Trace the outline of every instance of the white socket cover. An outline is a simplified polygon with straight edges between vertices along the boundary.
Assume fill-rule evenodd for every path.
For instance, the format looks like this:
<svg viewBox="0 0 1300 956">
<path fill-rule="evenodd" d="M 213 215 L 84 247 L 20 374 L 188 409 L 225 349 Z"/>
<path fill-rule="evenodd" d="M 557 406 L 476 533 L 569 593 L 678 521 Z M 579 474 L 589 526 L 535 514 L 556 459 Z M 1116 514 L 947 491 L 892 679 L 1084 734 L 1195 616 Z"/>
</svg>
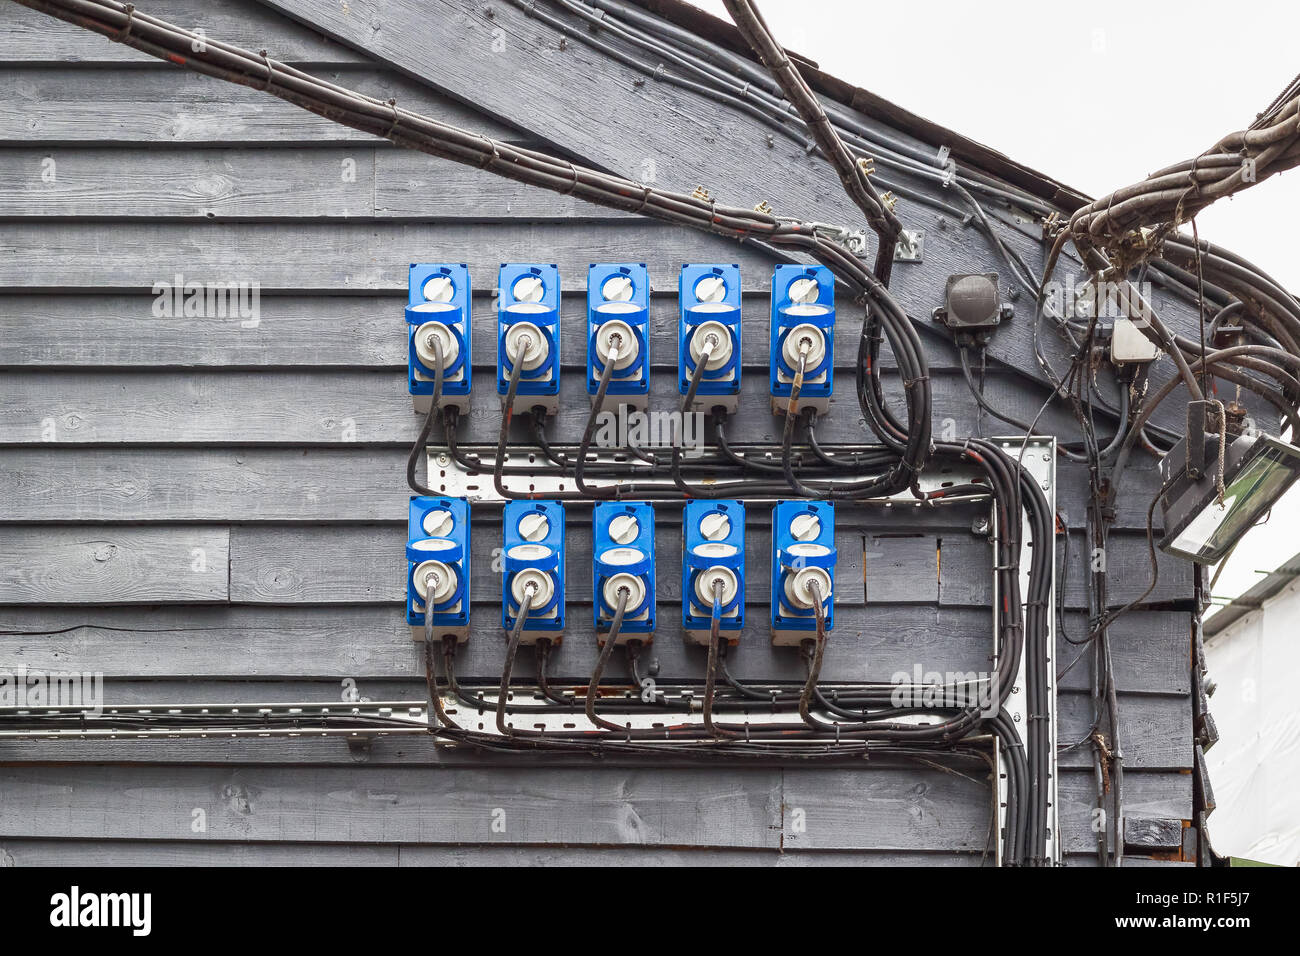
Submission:
<svg viewBox="0 0 1300 956">
<path fill-rule="evenodd" d="M 820 284 L 816 278 L 802 277 L 793 281 L 788 288 L 787 294 L 791 302 L 802 305 L 815 304 L 820 294 Z"/>
<path fill-rule="evenodd" d="M 436 338 L 441 348 L 444 368 L 448 368 L 455 363 L 459 353 L 459 344 L 457 338 L 448 326 L 441 322 L 434 321 L 423 323 L 417 327 L 414 338 L 417 356 L 426 367 L 433 368 L 438 358 L 430 342 L 430 338 Z"/>
<path fill-rule="evenodd" d="M 823 603 L 830 596 L 832 587 L 831 577 L 825 569 L 814 567 L 805 567 L 787 576 L 785 584 L 785 594 L 790 603 L 798 608 L 809 609 L 814 608 L 815 602 L 810 586 L 813 581 L 817 582 Z"/>
<path fill-rule="evenodd" d="M 543 540 L 549 534 L 550 522 L 546 515 L 535 511 L 524 514 L 520 519 L 517 525 L 517 530 L 519 534 L 525 541 L 534 542 Z"/>
<path fill-rule="evenodd" d="M 455 586 L 455 575 L 451 568 L 443 562 L 431 560 L 420 563 L 414 571 L 413 580 L 418 595 L 426 602 L 430 601 L 435 605 L 445 602 L 453 593 Z M 433 590 L 430 595 L 430 584 Z"/>
<path fill-rule="evenodd" d="M 511 296 L 516 302 L 525 303 L 540 303 L 545 294 L 545 285 L 540 277 L 535 275 L 522 275 L 515 280 L 511 288 Z"/>
<path fill-rule="evenodd" d="M 535 593 L 530 605 L 530 610 L 537 610 L 543 607 L 550 601 L 554 594 L 554 582 L 551 575 L 537 569 L 527 568 L 516 572 L 511 581 L 511 592 L 513 600 L 516 606 L 521 606 L 526 590 L 531 584 L 535 589 Z"/>
<path fill-rule="evenodd" d="M 622 545 L 634 540 L 639 532 L 639 521 L 631 514 L 621 514 L 614 517 L 610 522 L 608 532 L 611 540 Z"/>
<path fill-rule="evenodd" d="M 696 328 L 690 339 L 689 350 L 693 362 L 699 363 L 703 354 L 704 345 L 711 335 L 716 340 L 705 364 L 706 370 L 713 371 L 723 366 L 730 360 L 733 349 L 730 331 L 727 326 L 719 322 L 710 320 L 702 323 Z"/>
<path fill-rule="evenodd" d="M 705 514 L 700 520 L 699 529 L 701 536 L 710 541 L 716 541 L 726 538 L 730 532 L 731 524 L 729 517 L 724 513 L 716 511 Z"/>
<path fill-rule="evenodd" d="M 624 612 L 630 612 L 639 607 L 645 599 L 646 589 L 644 581 L 638 576 L 630 574 L 624 572 L 612 575 L 606 579 L 602 589 L 603 598 L 611 610 L 616 609 L 618 604 L 619 592 L 625 586 L 629 592 Z"/>
<path fill-rule="evenodd" d="M 446 537 L 454 527 L 454 518 L 451 512 L 445 509 L 436 509 L 427 513 L 422 520 L 422 527 L 425 533 L 433 537 Z"/>
<path fill-rule="evenodd" d="M 548 353 L 548 345 L 540 327 L 530 322 L 517 322 L 509 326 L 505 335 L 505 346 L 507 358 L 513 363 L 520 350 L 521 343 L 526 339 L 528 344 L 521 363 L 523 369 L 531 371 L 541 366 L 546 360 Z"/>
<path fill-rule="evenodd" d="M 621 273 L 607 277 L 601 287 L 601 297 L 608 302 L 625 302 L 631 300 L 634 293 L 634 287 L 630 277 Z"/>
<path fill-rule="evenodd" d="M 717 275 L 705 275 L 697 280 L 693 290 L 695 297 L 699 303 L 722 305 L 727 292 L 727 287 L 724 279 Z"/>
<path fill-rule="evenodd" d="M 790 526 L 790 533 L 796 540 L 803 541 L 813 540 L 820 534 L 821 526 L 820 519 L 812 513 L 804 513 L 795 516 L 792 520 Z"/>
<path fill-rule="evenodd" d="M 815 369 L 823 360 L 825 353 L 825 340 L 822 330 L 816 326 L 806 323 L 796 326 L 788 332 L 783 342 L 782 351 L 786 363 L 793 369 L 798 369 L 801 344 L 806 338 L 809 343 L 805 368 L 809 370 Z"/>
<path fill-rule="evenodd" d="M 724 606 L 729 603 L 735 598 L 738 587 L 738 581 L 734 572 L 730 569 L 723 566 L 714 566 L 697 573 L 695 581 L 695 594 L 701 604 L 707 607 L 711 607 L 713 602 L 713 591 L 715 583 L 720 580 L 723 584 L 723 592 L 721 596 L 721 602 Z"/>
<path fill-rule="evenodd" d="M 635 361 L 639 352 L 639 346 L 633 330 L 627 323 L 620 320 L 607 320 L 598 327 L 595 336 L 595 347 L 602 364 L 609 361 L 609 357 L 617 343 L 618 357 L 613 363 L 615 371 L 625 369 Z"/>
<path fill-rule="evenodd" d="M 449 303 L 455 294 L 455 286 L 450 277 L 446 275 L 433 275 L 426 280 L 422 287 L 422 294 L 427 301 L 437 303 Z"/>
</svg>

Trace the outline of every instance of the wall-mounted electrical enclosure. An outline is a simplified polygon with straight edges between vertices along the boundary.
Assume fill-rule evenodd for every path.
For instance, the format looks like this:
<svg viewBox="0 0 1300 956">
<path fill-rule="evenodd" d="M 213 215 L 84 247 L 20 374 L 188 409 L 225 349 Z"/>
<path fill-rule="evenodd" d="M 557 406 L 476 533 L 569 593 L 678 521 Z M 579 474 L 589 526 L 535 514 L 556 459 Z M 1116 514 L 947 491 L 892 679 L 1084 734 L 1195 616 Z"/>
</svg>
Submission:
<svg viewBox="0 0 1300 956">
<path fill-rule="evenodd" d="M 561 282 L 558 268 L 551 264 L 503 264 L 499 269 L 498 290 L 498 310 L 497 391 L 504 399 L 507 394 L 514 361 L 517 356 L 521 366 L 520 378 L 511 412 L 519 414 L 540 406 L 553 416 L 558 410 L 560 372 L 559 351 Z"/>
<path fill-rule="evenodd" d="M 650 504 L 642 502 L 599 502 L 593 507 L 593 581 L 594 619 L 599 643 L 603 644 L 617 608 L 620 590 L 627 587 L 628 595 L 617 644 L 630 639 L 650 640 L 654 630 L 656 601 L 655 568 L 654 510 Z"/>
<path fill-rule="evenodd" d="M 503 629 L 513 631 L 524 596 L 531 590 L 533 596 L 520 638 L 521 643 L 531 644 L 543 637 L 559 643 L 564 626 L 565 592 L 565 512 L 561 503 L 555 501 L 515 500 L 506 503 L 503 516 L 504 532 L 502 613 Z"/>
<path fill-rule="evenodd" d="M 647 267 L 641 263 L 615 263 L 611 264 L 593 264 L 589 267 L 587 294 L 587 391 L 593 403 L 607 362 L 613 355 L 613 369 L 602 405 L 604 411 L 625 404 L 640 409 L 646 408 L 649 389 L 649 280 Z"/>
<path fill-rule="evenodd" d="M 720 606 L 719 623 L 720 637 L 732 643 L 737 641 L 744 624 L 745 578 L 745 509 L 742 502 L 734 500 L 691 500 L 683 508 L 683 544 L 682 599 L 683 627 L 687 639 L 706 645 L 710 642 L 713 609 L 716 599 Z"/>
<path fill-rule="evenodd" d="M 1143 333 L 1139 321 L 1124 317 L 1115 318 L 1111 329 L 1110 356 L 1112 362 L 1116 364 L 1136 364 L 1154 361 L 1162 354 L 1161 349 Z"/>
<path fill-rule="evenodd" d="M 1224 452 L 1223 481 L 1225 488 L 1221 503 L 1217 491 L 1218 459 L 1218 436 L 1200 432 L 1203 448 L 1191 457 L 1204 463 L 1203 469 L 1189 468 L 1188 437 L 1176 444 L 1160 463 L 1163 483 L 1172 482 L 1160 501 L 1166 531 L 1158 544 L 1162 550 L 1202 564 L 1217 564 L 1300 476 L 1300 449 L 1274 437 L 1258 433 L 1229 438 Z"/>
<path fill-rule="evenodd" d="M 738 265 L 683 264 L 679 277 L 679 395 L 688 395 L 691 378 L 702 360 L 705 366 L 690 411 L 707 412 L 720 405 L 729 413 L 735 413 L 739 403 L 741 368 L 741 275 Z"/>
<path fill-rule="evenodd" d="M 815 637 L 816 619 L 813 583 L 825 609 L 825 626 L 828 632 L 832 627 L 834 603 L 833 586 L 837 554 L 834 542 L 834 506 L 829 501 L 780 501 L 773 509 L 770 610 L 772 643 L 779 646 L 798 646 L 804 641 Z"/>
<path fill-rule="evenodd" d="M 472 382 L 472 364 L 470 358 L 470 345 L 472 332 L 472 290 L 469 271 L 465 264 L 410 264 L 408 283 L 408 303 L 405 314 L 408 330 L 408 388 L 416 412 L 425 414 L 430 410 L 439 346 L 441 350 L 443 373 L 440 407 L 456 407 L 463 413 L 468 412 Z"/>
<path fill-rule="evenodd" d="M 803 266 L 783 264 L 775 267 L 772 280 L 770 330 L 770 385 L 773 414 L 785 414 L 800 361 L 804 357 L 804 377 L 798 401 L 799 408 L 812 408 L 820 414 L 827 412 L 833 389 L 833 350 L 835 311 L 833 274 L 824 266 Z"/>
<path fill-rule="evenodd" d="M 425 640 L 425 602 L 432 602 L 435 641 L 447 636 L 454 636 L 462 643 L 468 636 L 470 601 L 470 511 L 468 501 L 463 498 L 417 496 L 410 499 L 407 548 L 407 617 L 414 641 Z"/>
<path fill-rule="evenodd" d="M 960 345 L 972 345 L 986 341 L 1003 320 L 1011 318 L 1013 311 L 1011 305 L 1002 303 L 997 273 L 949 275 L 945 287 L 944 305 L 933 310 L 932 318 L 947 327 Z"/>
</svg>

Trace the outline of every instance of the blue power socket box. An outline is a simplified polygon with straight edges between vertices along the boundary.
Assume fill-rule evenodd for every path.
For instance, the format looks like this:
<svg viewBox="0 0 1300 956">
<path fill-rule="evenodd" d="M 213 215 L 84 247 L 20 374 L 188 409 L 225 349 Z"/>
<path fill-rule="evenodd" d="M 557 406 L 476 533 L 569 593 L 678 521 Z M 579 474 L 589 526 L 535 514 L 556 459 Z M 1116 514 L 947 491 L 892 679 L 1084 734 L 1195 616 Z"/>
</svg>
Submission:
<svg viewBox="0 0 1300 956">
<path fill-rule="evenodd" d="M 557 413 L 560 378 L 560 314 L 561 286 L 559 270 L 554 264 L 503 264 L 500 268 L 498 282 L 498 302 L 497 391 L 503 398 L 507 396 L 515 356 L 520 355 L 521 372 L 511 413 L 525 412 L 540 405 L 550 415 Z"/>
<path fill-rule="evenodd" d="M 432 603 L 435 640 L 453 635 L 461 642 L 467 639 L 470 607 L 470 511 L 468 501 L 463 498 L 417 496 L 410 499 L 407 550 L 407 620 L 411 626 L 413 640 L 424 641 L 426 601 Z"/>
<path fill-rule="evenodd" d="M 742 502 L 735 500 L 691 500 L 684 505 L 683 513 L 682 613 L 684 633 L 689 640 L 707 645 L 710 640 L 713 609 L 717 587 L 721 586 L 719 626 L 720 637 L 732 643 L 737 641 L 744 624 L 745 576 L 745 509 Z"/>
<path fill-rule="evenodd" d="M 607 357 L 617 352 L 601 410 L 624 404 L 640 409 L 646 408 L 649 389 L 649 280 L 647 267 L 641 263 L 615 263 L 611 264 L 592 264 L 589 268 L 587 286 L 587 392 L 594 402 Z"/>
<path fill-rule="evenodd" d="M 408 330 L 408 388 L 416 412 L 426 414 L 431 404 L 438 353 L 434 344 L 441 348 L 443 371 L 440 407 L 453 406 L 468 412 L 472 381 L 470 350 L 472 330 L 472 289 L 468 267 L 464 264 L 410 264 L 408 302 L 405 313 Z"/>
<path fill-rule="evenodd" d="M 708 411 L 720 405 L 729 413 L 735 413 L 739 403 L 741 367 L 741 277 L 738 265 L 687 264 L 682 266 L 679 278 L 679 394 L 687 396 L 691 379 L 701 361 L 705 365 L 690 411 Z M 711 346 L 705 359 L 706 342 Z"/>
<path fill-rule="evenodd" d="M 826 266 L 805 266 L 782 264 L 775 267 L 772 280 L 770 327 L 770 384 L 773 414 L 786 414 L 801 355 L 805 356 L 803 381 L 798 401 L 799 408 L 811 408 L 823 415 L 828 409 L 833 389 L 835 304 L 833 275 Z"/>
<path fill-rule="evenodd" d="M 834 505 L 824 501 L 791 500 L 779 502 L 773 509 L 772 522 L 771 596 L 770 601 L 772 644 L 793 647 L 815 637 L 816 621 L 814 594 L 820 594 L 825 613 L 825 627 L 828 632 L 833 626 L 834 595 L 833 588 L 837 553 L 834 542 Z"/>
<path fill-rule="evenodd" d="M 622 624 L 615 643 L 622 643 L 631 638 L 649 641 L 655 629 L 656 608 L 654 510 L 650 504 L 642 502 L 598 502 L 593 509 L 593 579 L 594 620 L 599 642 L 603 644 L 616 611 L 620 590 L 627 587 L 628 593 Z"/>
<path fill-rule="evenodd" d="M 512 500 L 504 505 L 504 541 L 502 595 L 502 625 L 508 632 L 514 629 L 523 598 L 531 590 L 533 596 L 520 638 L 520 643 L 533 644 L 540 638 L 547 638 L 559 644 L 564 626 L 565 598 L 565 510 L 558 501 Z"/>
</svg>

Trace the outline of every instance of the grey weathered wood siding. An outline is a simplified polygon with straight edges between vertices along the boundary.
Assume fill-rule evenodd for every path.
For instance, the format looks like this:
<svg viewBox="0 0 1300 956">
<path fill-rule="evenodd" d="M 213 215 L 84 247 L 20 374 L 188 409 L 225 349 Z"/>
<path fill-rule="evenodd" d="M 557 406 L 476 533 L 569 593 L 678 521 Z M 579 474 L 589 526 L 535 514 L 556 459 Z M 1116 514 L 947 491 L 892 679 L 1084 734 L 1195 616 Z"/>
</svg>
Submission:
<svg viewBox="0 0 1300 956">
<path fill-rule="evenodd" d="M 370 698 L 421 697 L 421 667 L 401 616 L 405 454 L 419 427 L 406 395 L 402 303 L 409 261 L 468 261 L 479 291 L 478 318 L 490 322 L 488 293 L 500 261 L 556 261 L 573 292 L 593 259 L 646 260 L 654 278 L 654 402 L 673 401 L 676 269 L 684 261 L 740 261 L 746 281 L 746 404 L 732 433 L 777 438 L 765 395 L 766 288 L 772 261 L 755 249 L 625 216 L 393 148 L 255 92 L 192 75 L 19 7 L 7 7 L 0 30 L 0 318 L 0 666 L 104 671 L 111 701 L 337 700 L 349 681 Z M 0 863 L 563 863 L 978 864 L 992 858 L 989 776 L 908 765 L 813 769 L 658 766 L 438 752 L 423 739 L 381 739 L 363 755 L 331 740 L 0 742 Z M 610 169 L 688 191 L 701 182 L 726 201 L 839 222 L 858 221 L 827 166 L 738 113 L 639 75 L 508 5 L 439 0 L 155 0 L 142 8 L 494 136 L 548 145 Z M 989 553 L 966 508 L 912 514 L 859 512 L 841 522 L 839 603 L 830 678 L 878 678 L 917 662 L 939 671 L 983 667 L 989 658 Z M 1153 833 L 1192 817 L 1191 569 L 1163 559 L 1158 590 L 1113 630 L 1127 769 L 1125 811 Z M 1006 271 L 976 231 L 905 200 L 898 212 L 926 233 L 925 261 L 896 267 L 894 288 L 912 315 L 928 317 L 950 272 Z M 154 317 L 152 286 L 179 273 L 192 280 L 260 282 L 260 320 Z M 1148 574 L 1144 520 L 1156 477 L 1146 461 L 1129 477 L 1110 551 L 1113 599 L 1141 592 Z M 989 396 L 1008 411 L 1031 418 L 1045 398 L 1025 323 L 1014 322 L 990 346 Z M 1061 821 L 1072 862 L 1089 863 L 1094 786 L 1090 756 L 1083 747 L 1062 755 Z M 1063 464 L 1057 501 L 1070 537 L 1066 631 L 1083 631 L 1086 474 Z M 947 343 L 928 333 L 937 419 L 961 434 L 1007 432 L 976 412 Z M 475 590 L 477 632 L 462 662 L 466 679 L 500 673 L 496 583 Z M 795 678 L 793 655 L 768 648 L 761 604 L 735 665 L 753 677 Z M 1084 737 L 1091 722 L 1085 661 L 1061 681 L 1061 742 Z M 664 674 L 699 676 L 704 657 L 679 641 L 672 612 L 654 650 Z M 490 384 L 481 380 L 463 442 L 493 440 L 499 418 Z M 821 430 L 828 444 L 863 436 L 851 394 L 845 388 Z M 555 661 L 558 679 L 586 680 L 595 648 L 574 632 Z M 1045 253 L 1033 217 L 1000 213 L 1018 250 L 1036 267 Z M 836 330 L 842 382 L 849 382 L 858 322 L 851 317 Z M 580 391 L 581 340 L 564 337 L 565 390 Z M 575 402 L 552 427 L 557 440 L 576 440 L 585 413 Z M 658 561 L 671 600 L 678 545 L 664 534 Z M 492 369 L 492 337 L 477 335 L 474 364 Z M 1042 426 L 1072 434 L 1068 416 L 1052 408 Z M 582 312 L 577 295 L 563 303 L 570 330 Z M 192 831 L 193 810 L 206 812 L 207 832 Z M 506 833 L 492 830 L 495 809 L 506 809 Z M 1187 317 L 1161 295 L 1175 326 Z M 490 522 L 474 544 L 491 548 Z M 809 826 L 789 827 L 796 807 Z"/>
</svg>

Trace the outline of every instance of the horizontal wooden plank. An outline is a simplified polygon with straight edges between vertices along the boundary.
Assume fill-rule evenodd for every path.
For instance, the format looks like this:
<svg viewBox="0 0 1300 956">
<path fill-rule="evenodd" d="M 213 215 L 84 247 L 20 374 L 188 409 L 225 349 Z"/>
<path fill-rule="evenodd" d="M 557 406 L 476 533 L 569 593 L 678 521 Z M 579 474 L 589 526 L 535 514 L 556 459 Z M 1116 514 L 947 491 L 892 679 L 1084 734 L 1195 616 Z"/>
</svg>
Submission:
<svg viewBox="0 0 1300 956">
<path fill-rule="evenodd" d="M 140 223 L 0 222 L 0 291 L 152 291 L 159 282 L 172 283 L 179 272 L 189 282 L 257 283 L 262 291 L 371 293 L 408 290 L 408 265 L 413 261 L 460 261 L 469 265 L 476 288 L 493 289 L 501 262 L 554 261 L 560 268 L 564 289 L 584 289 L 587 268 L 597 249 L 605 261 L 647 261 L 655 286 L 672 287 L 684 262 L 734 262 L 740 264 L 746 286 L 760 291 L 770 279 L 770 259 L 750 247 L 681 227 L 640 220 L 510 228 L 463 221 L 439 224 L 287 223 Z M 394 328 L 402 329 L 400 314 L 393 314 Z"/>
<path fill-rule="evenodd" d="M 195 367 L 223 368 L 272 367 L 406 369 L 408 361 L 406 331 L 402 310 L 407 301 L 404 289 L 372 295 L 264 295 L 259 298 L 258 325 L 247 328 L 239 316 L 213 317 L 156 316 L 153 295 L 109 294 L 92 298 L 83 295 L 14 293 L 6 297 L 0 320 L 0 367 L 130 368 Z M 676 368 L 679 318 L 675 279 L 668 287 L 656 289 L 650 303 L 651 363 L 660 368 Z M 742 364 L 765 377 L 769 345 L 769 295 L 750 291 L 742 302 Z M 561 303 L 561 362 L 569 368 L 583 368 L 586 361 L 586 339 L 581 331 L 587 321 L 585 295 L 570 289 Z M 473 302 L 475 325 L 471 346 L 474 366 L 491 369 L 496 362 L 495 305 L 491 292 L 478 291 Z M 862 318 L 846 309 L 835 327 L 836 368 L 853 370 Z M 922 338 L 931 369 L 955 367 L 956 359 L 951 346 L 930 335 Z M 103 335 L 105 323 L 111 323 L 112 335 Z M 495 267 L 487 280 L 494 283 Z"/>
<path fill-rule="evenodd" d="M 0 454 L 0 481 L 11 492 L 0 501 L 0 520 L 18 522 L 34 521 L 157 522 L 194 521 L 327 521 L 342 518 L 358 521 L 398 520 L 406 514 L 411 493 L 404 484 L 405 455 L 397 449 L 380 451 L 342 446 L 333 449 L 289 450 L 247 448 L 229 449 L 155 448 L 151 449 L 57 448 L 12 449 Z"/>
<path fill-rule="evenodd" d="M 350 142 L 373 144 L 377 138 L 351 129 L 250 88 L 227 83 L 156 62 L 71 69 L 62 65 L 12 65 L 0 67 L 0 82 L 10 93 L 0 104 L 0 143 L 46 147 L 129 144 L 229 146 L 235 144 L 315 145 Z M 403 105 L 448 123 L 496 138 L 519 140 L 529 136 L 389 70 L 362 63 L 311 70 L 320 78 L 383 99 L 394 97 Z"/>
<path fill-rule="evenodd" d="M 783 846 L 796 849 L 873 847 L 881 849 L 947 848 L 957 852 L 988 852 L 993 855 L 992 792 L 988 768 L 964 761 L 957 770 L 920 766 L 908 771 L 785 770 L 785 824 Z"/>
<path fill-rule="evenodd" d="M 422 679 L 422 648 L 412 640 L 399 605 L 333 607 L 124 607 L 85 609 L 11 608 L 0 612 L 0 659 L 38 671 L 66 669 L 104 673 L 108 678 L 177 679 L 307 679 L 331 682 L 341 690 L 349 679 L 371 698 L 379 693 L 369 682 Z M 840 605 L 822 675 L 828 681 L 892 681 L 901 673 L 910 681 L 914 673 L 979 672 L 988 670 L 991 647 L 986 611 L 879 605 L 859 607 Z M 767 632 L 768 607 L 756 602 L 747 608 L 747 630 L 728 656 L 730 670 L 739 680 L 801 682 L 806 671 L 797 651 L 772 647 Z M 644 652 L 645 665 L 657 665 L 657 681 L 701 683 L 706 669 L 705 650 L 684 641 L 680 626 L 680 605 L 664 602 L 655 641 Z M 505 650 L 498 603 L 484 602 L 473 610 L 472 638 L 458 649 L 457 670 L 464 681 L 480 684 L 498 682 Z M 560 685 L 586 684 L 598 653 L 591 631 L 589 604 L 574 602 L 568 608 L 570 625 L 563 643 L 553 652 L 549 674 Z M 525 650 L 517 657 L 514 672 L 520 683 L 530 681 L 536 673 L 534 654 Z M 610 678 L 617 682 L 627 674 L 621 659 L 610 665 Z"/>
<path fill-rule="evenodd" d="M 212 607 L 6 608 L 0 619 L 0 658 L 48 672 L 65 667 L 149 679 L 214 678 L 355 680 L 363 686 L 370 680 L 419 679 L 423 662 L 397 605 Z M 898 674 L 987 671 L 992 645 L 988 610 L 977 608 L 932 608 L 871 603 L 864 607 L 840 605 L 823 675 L 830 681 L 892 680 Z M 1136 612 L 1116 624 L 1112 653 L 1120 692 L 1185 694 L 1188 676 L 1176 648 L 1179 631 L 1186 632 L 1187 614 L 1174 612 Z M 803 665 L 789 648 L 772 648 L 766 634 L 767 606 L 756 602 L 749 607 L 749 626 L 740 644 L 729 652 L 730 669 L 741 681 L 803 679 Z M 473 609 L 474 637 L 458 650 L 458 669 L 469 681 L 492 682 L 500 673 L 504 645 L 497 608 L 488 600 Z M 666 603 L 661 613 L 661 628 L 645 659 L 657 663 L 660 680 L 700 681 L 705 669 L 704 651 L 682 641 L 678 608 Z M 588 679 L 597 652 L 588 627 L 589 606 L 575 602 L 569 609 L 571 629 L 552 657 L 550 674 L 557 682 L 578 684 Z M 1085 658 L 1060 681 L 1062 691 L 1087 690 L 1089 658 Z M 521 682 L 535 675 L 533 656 L 525 651 L 517 660 L 514 671 Z M 1078 654 L 1061 640 L 1057 660 L 1058 673 Z"/>
<path fill-rule="evenodd" d="M 1118 608 L 1142 596 L 1152 581 L 1151 553 L 1145 531 L 1114 532 L 1109 538 L 1105 556 L 1108 586 L 1108 604 Z M 1157 572 L 1155 585 L 1142 603 L 1191 602 L 1193 595 L 1193 580 L 1194 566 L 1189 562 L 1155 549 Z M 1091 549 L 1082 533 L 1072 532 L 1070 545 L 1072 558 L 1066 567 L 1065 586 L 1065 603 L 1072 608 L 1087 608 L 1086 577 L 1090 575 Z"/>
<path fill-rule="evenodd" d="M 926 767 L 826 770 L 725 768 L 706 775 L 691 770 L 614 768 L 578 770 L 378 768 L 164 767 L 111 768 L 11 766 L 0 770 L 0 775 L 13 799 L 0 808 L 0 837 L 75 839 L 190 839 L 195 810 L 204 811 L 208 830 L 201 840 L 275 843 L 476 844 L 669 847 L 867 849 L 878 851 L 981 851 L 988 845 L 990 812 L 987 780 Z"/>
<path fill-rule="evenodd" d="M 924 766 L 902 773 L 842 770 L 786 770 L 783 798 L 787 819 L 783 845 L 790 848 L 873 847 L 890 850 L 942 847 L 959 852 L 987 852 L 993 857 L 994 829 L 992 792 L 988 768 L 964 761 L 958 769 L 940 769 Z"/>
<path fill-rule="evenodd" d="M 0 843 L 0 866 L 255 866 L 259 867 L 354 866 L 455 867 L 494 866 L 566 867 L 573 866 L 705 867 L 768 867 L 772 868 L 922 866 L 964 867 L 980 865 L 979 854 L 950 852 L 833 851 L 829 852 L 759 849 L 702 849 L 647 847 L 444 846 L 416 844 L 289 844 L 204 841 L 116 840 L 64 840 L 9 838 Z"/>
<path fill-rule="evenodd" d="M 108 527 L 5 527 L 0 532 L 5 558 L 0 567 L 0 604 L 123 604 L 157 602 L 182 603 L 225 601 L 229 597 L 228 584 L 229 535 L 226 529 L 200 526 L 175 526 L 163 528 Z"/>
<path fill-rule="evenodd" d="M 193 148 L 13 148 L 0 150 L 0 162 L 16 172 L 0 189 L 0 216 L 30 219 L 260 219 L 368 218 L 374 215 L 376 147 L 366 144 L 343 147 L 312 149 L 281 147 L 254 149 Z M 112 189 L 105 189 L 105 172 L 117 170 Z"/>
<path fill-rule="evenodd" d="M 1116 683 L 1121 690 L 1157 693 L 1186 694 L 1190 689 L 1190 656 L 1192 615 L 1188 612 L 1138 611 L 1121 616 L 1109 628 L 1111 654 Z M 1080 611 L 1065 614 L 1064 632 L 1058 630 L 1055 669 L 1060 678 L 1059 689 L 1087 691 L 1092 661 L 1091 645 L 1081 646 L 1072 642 L 1086 641 L 1088 630 L 1087 616 Z"/>
<path fill-rule="evenodd" d="M 735 768 L 708 775 L 679 770 L 455 770 L 396 768 L 358 773 L 347 768 L 139 768 L 0 767 L 0 780 L 12 798 L 0 806 L 0 836 L 79 838 L 191 838 L 195 809 L 206 814 L 207 839 L 249 842 L 628 845 L 774 848 L 780 844 L 781 776 L 778 771 Z"/>
<path fill-rule="evenodd" d="M 155 147 L 0 148 L 0 163 L 17 174 L 0 186 L 0 216 L 29 219 L 186 219 L 257 220 L 374 219 L 423 222 L 464 219 L 508 221 L 630 219 L 631 215 L 518 183 L 473 167 L 407 150 L 359 143 L 345 146 L 236 148 L 180 147 L 161 151 Z M 104 190 L 104 173 L 110 169 L 118 171 L 113 190 Z"/>
<path fill-rule="evenodd" d="M 250 0 L 205 0 L 200 5 L 188 0 L 151 0 L 149 14 L 191 30 L 203 30 L 209 37 L 255 50 L 266 48 L 272 56 L 285 62 L 321 64 L 370 63 L 368 58 Z M 84 29 L 26 8 L 15 7 L 0 23 L 0 63 L 157 63 L 152 57 Z"/>
<path fill-rule="evenodd" d="M 1187 697 L 1178 695 L 1125 694 L 1119 700 L 1120 737 L 1126 769 L 1161 770 L 1188 770 L 1192 765 L 1192 737 L 1190 703 Z M 1093 724 L 1092 702 L 1088 694 L 1068 691 L 1058 695 L 1058 742 L 1063 748 L 1087 737 Z M 1061 752 L 1060 767 L 1092 767 L 1091 745 L 1086 744 Z"/>
<path fill-rule="evenodd" d="M 231 370 L 198 372 L 181 370 L 19 370 L 0 378 L 0 398 L 11 411 L 0 424 L 0 443 L 145 444 L 249 444 L 308 445 L 350 443 L 408 445 L 415 439 L 423 420 L 412 413 L 404 372 L 376 370 L 302 370 Z M 742 377 L 740 409 L 726 420 L 729 442 L 780 444 L 784 419 L 771 413 L 769 375 L 755 369 Z M 830 410 L 816 421 L 817 438 L 827 444 L 876 442 L 860 413 L 852 374 L 843 371 L 837 376 Z M 460 443 L 497 445 L 501 421 L 494 366 L 476 370 L 470 412 L 461 419 Z M 584 365 L 561 375 L 559 413 L 548 420 L 547 433 L 551 442 L 578 444 L 591 414 Z M 935 425 L 954 438 L 975 432 L 976 420 L 968 391 L 959 374 L 937 370 L 931 376 Z M 649 410 L 675 413 L 681 405 L 675 366 L 651 371 Z M 1032 404 L 1033 396 L 1004 377 L 999 382 L 1022 405 Z M 518 418 L 511 439 L 531 444 L 531 430 L 525 415 Z M 714 443 L 710 423 L 699 418 L 695 440 Z M 798 428 L 795 441 L 805 442 L 804 429 Z"/>
</svg>

